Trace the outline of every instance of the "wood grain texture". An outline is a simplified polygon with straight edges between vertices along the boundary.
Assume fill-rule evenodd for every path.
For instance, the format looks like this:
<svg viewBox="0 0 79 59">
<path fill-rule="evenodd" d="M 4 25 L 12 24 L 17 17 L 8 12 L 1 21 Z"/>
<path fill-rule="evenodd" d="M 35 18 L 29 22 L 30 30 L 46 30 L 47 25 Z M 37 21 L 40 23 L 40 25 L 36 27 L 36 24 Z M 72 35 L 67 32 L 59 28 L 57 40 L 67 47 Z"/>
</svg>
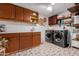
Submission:
<svg viewBox="0 0 79 59">
<path fill-rule="evenodd" d="M 14 6 L 16 7 L 15 10 L 15 14 L 16 12 L 15 17 L 18 22 L 19 21 L 23 21 L 24 20 L 23 15 L 23 8 L 18 6 Z"/>
<path fill-rule="evenodd" d="M 48 19 L 49 25 L 55 25 L 57 21 L 57 15 L 49 17 L 49 21 Z"/>
<path fill-rule="evenodd" d="M 6 3 L 0 3 L 0 18 L 5 19 L 10 19 L 8 20 L 12 19 L 15 19 L 15 9 L 14 5 Z"/>
<path fill-rule="evenodd" d="M 0 34 L 0 36 L 1 36 L 9 41 L 5 44 L 7 44 L 6 49 L 6 53 L 13 53 L 13 52 L 25 49 L 27 49 L 40 45 L 41 41 L 41 33 L 39 32 L 24 32 L 26 33 L 22 32 L 24 33 L 14 33 Z"/>
</svg>

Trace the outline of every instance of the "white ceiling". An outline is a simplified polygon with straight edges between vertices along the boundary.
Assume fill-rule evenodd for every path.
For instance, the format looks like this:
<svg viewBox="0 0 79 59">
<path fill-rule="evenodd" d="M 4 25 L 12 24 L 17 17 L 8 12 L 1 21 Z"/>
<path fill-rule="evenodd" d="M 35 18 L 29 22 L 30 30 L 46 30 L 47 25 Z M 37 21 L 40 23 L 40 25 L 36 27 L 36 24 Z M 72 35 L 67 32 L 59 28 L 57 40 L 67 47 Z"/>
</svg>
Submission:
<svg viewBox="0 0 79 59">
<path fill-rule="evenodd" d="M 75 5 L 72 3 L 55 3 L 55 5 L 51 5 L 51 3 L 13 3 L 16 5 L 24 7 L 32 10 L 36 11 L 46 17 L 47 17 L 61 13 L 67 10 L 67 8 L 69 8 Z M 53 10 L 52 11 L 48 11 L 47 8 L 49 5 L 52 6 Z"/>
</svg>

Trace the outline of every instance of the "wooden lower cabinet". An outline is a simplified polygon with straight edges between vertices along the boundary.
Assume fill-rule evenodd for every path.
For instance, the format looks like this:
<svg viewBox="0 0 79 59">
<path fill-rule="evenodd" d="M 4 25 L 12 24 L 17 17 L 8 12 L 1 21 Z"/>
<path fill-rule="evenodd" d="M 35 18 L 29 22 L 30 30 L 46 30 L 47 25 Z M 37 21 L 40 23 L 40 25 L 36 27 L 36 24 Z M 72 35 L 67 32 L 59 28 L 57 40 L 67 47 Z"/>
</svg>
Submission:
<svg viewBox="0 0 79 59">
<path fill-rule="evenodd" d="M 17 33 L 9 33 L 7 34 L 0 34 L 1 37 L 6 39 L 7 40 L 9 41 L 6 43 L 6 51 L 5 51 L 7 55 L 7 53 L 11 53 L 19 50 L 19 34 Z"/>
<path fill-rule="evenodd" d="M 6 49 L 6 53 L 11 53 L 19 50 L 19 37 L 10 37 L 12 38 L 7 38 L 8 40 Z"/>
<path fill-rule="evenodd" d="M 41 33 L 39 32 L 34 32 L 33 35 L 33 46 L 36 46 L 40 45 L 41 41 Z"/>
<path fill-rule="evenodd" d="M 24 49 L 28 48 L 27 49 L 32 47 L 33 43 L 32 45 L 32 37 L 20 37 L 20 50 Z"/>
<path fill-rule="evenodd" d="M 40 38 L 40 36 L 34 36 L 33 39 L 33 46 L 36 46 L 40 44 L 41 43 Z"/>
<path fill-rule="evenodd" d="M 2 35 L 2 37 L 7 39 L 8 41 L 6 44 L 6 54 L 9 53 L 17 52 L 17 51 L 30 48 L 34 47 L 40 44 L 41 42 L 41 33 L 39 32 L 29 32 L 25 33 L 14 33 L 4 34 L 0 34 L 1 37 Z"/>
</svg>

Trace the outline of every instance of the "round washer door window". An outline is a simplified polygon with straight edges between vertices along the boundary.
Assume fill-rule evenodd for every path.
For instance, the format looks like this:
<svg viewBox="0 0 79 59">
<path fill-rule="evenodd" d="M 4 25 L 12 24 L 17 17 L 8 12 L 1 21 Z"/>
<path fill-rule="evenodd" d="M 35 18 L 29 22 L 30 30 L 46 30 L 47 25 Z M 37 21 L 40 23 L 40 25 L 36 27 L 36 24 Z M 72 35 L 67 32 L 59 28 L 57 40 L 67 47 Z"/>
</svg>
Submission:
<svg viewBox="0 0 79 59">
<path fill-rule="evenodd" d="M 61 32 L 57 32 L 54 34 L 54 38 L 56 42 L 61 42 L 63 37 L 63 36 Z"/>
</svg>

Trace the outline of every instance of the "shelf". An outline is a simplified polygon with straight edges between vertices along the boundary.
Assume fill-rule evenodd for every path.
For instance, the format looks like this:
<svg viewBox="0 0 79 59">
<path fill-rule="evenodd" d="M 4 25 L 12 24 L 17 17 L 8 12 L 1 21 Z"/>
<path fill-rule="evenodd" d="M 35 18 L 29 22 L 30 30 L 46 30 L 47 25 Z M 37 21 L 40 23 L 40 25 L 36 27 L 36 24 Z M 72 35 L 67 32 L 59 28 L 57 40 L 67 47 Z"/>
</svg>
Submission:
<svg viewBox="0 0 79 59">
<path fill-rule="evenodd" d="M 34 16 L 36 15 L 30 15 L 33 17 L 38 17 L 38 15 Z"/>
<path fill-rule="evenodd" d="M 58 19 L 58 20 L 62 20 L 71 18 L 71 15 L 70 17 Z"/>
<path fill-rule="evenodd" d="M 73 26 L 79 28 L 79 24 L 73 24 Z"/>
<path fill-rule="evenodd" d="M 37 23 L 38 19 L 38 14 L 34 13 L 29 17 L 31 18 L 30 22 L 33 23 Z"/>
<path fill-rule="evenodd" d="M 75 5 L 77 6 L 74 6 L 68 9 L 69 11 L 73 13 L 74 12 L 79 12 L 79 5 Z"/>
<path fill-rule="evenodd" d="M 72 39 L 72 41 L 79 41 L 79 40 L 76 39 Z"/>
<path fill-rule="evenodd" d="M 35 20 L 33 19 L 37 20 L 39 18 L 33 17 L 30 18 L 32 19 Z"/>
</svg>

